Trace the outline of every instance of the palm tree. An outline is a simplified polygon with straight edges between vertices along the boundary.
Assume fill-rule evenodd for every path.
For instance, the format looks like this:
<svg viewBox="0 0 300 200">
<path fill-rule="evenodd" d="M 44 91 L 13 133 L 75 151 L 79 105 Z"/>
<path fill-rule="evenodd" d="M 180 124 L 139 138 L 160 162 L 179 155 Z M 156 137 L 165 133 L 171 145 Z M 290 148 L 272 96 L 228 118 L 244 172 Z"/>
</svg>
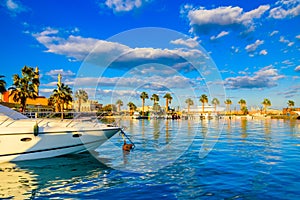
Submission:
<svg viewBox="0 0 300 200">
<path fill-rule="evenodd" d="M 0 75 L 0 92 L 1 94 L 6 91 L 6 84 L 5 80 L 1 79 L 5 77 L 6 76 Z"/>
<path fill-rule="evenodd" d="M 185 103 L 187 104 L 188 108 L 188 115 L 190 112 L 190 106 L 194 105 L 194 103 L 192 99 L 191 98 L 187 98 L 189 99 L 186 99 Z"/>
<path fill-rule="evenodd" d="M 295 104 L 294 101 L 290 100 L 288 100 L 288 104 L 287 102 L 289 108 L 292 109 L 290 108 L 294 107 Z"/>
<path fill-rule="evenodd" d="M 202 113 L 204 113 L 204 107 L 205 103 L 208 103 L 208 99 L 207 95 L 203 94 L 202 94 L 199 100 L 202 104 Z"/>
<path fill-rule="evenodd" d="M 265 115 L 267 112 L 267 107 L 271 106 L 271 101 L 268 99 L 266 97 L 262 103 L 264 107 Z"/>
<path fill-rule="evenodd" d="M 156 94 L 154 94 L 151 96 L 151 100 L 153 101 L 153 110 L 158 111 L 155 109 L 154 108 L 158 107 L 155 105 L 159 104 L 157 103 L 159 100 L 159 96 Z"/>
<path fill-rule="evenodd" d="M 142 100 L 142 116 L 144 116 L 144 109 L 145 99 L 148 99 L 149 98 L 147 93 L 146 92 L 142 92 L 140 96 L 140 97 Z"/>
<path fill-rule="evenodd" d="M 245 106 L 246 108 L 246 101 L 244 99 L 240 99 L 238 103 L 240 106 L 240 110 L 243 111 L 244 109 Z"/>
<path fill-rule="evenodd" d="M 38 89 L 39 83 L 38 72 L 34 71 L 34 69 L 30 67 L 24 66 L 21 71 L 22 71 L 22 77 L 21 77 L 17 74 L 13 75 L 13 86 L 14 86 L 10 95 L 13 95 L 13 100 L 16 102 L 20 102 L 21 106 L 21 112 L 24 112 L 26 108 L 26 102 L 28 98 L 32 99 L 36 99 L 38 96 Z"/>
<path fill-rule="evenodd" d="M 131 102 L 130 102 L 126 105 L 128 106 L 130 111 L 130 114 L 131 116 L 136 109 L 137 108 L 135 104 Z"/>
<path fill-rule="evenodd" d="M 121 110 L 121 106 L 123 106 L 123 101 L 120 99 L 119 98 L 116 102 L 116 103 L 118 106 L 118 111 L 120 114 Z"/>
<path fill-rule="evenodd" d="M 216 113 L 216 108 L 220 103 L 218 99 L 216 98 L 212 98 L 214 99 L 210 102 L 214 105 L 214 110 Z"/>
<path fill-rule="evenodd" d="M 88 95 L 86 91 L 82 89 L 80 89 L 76 91 L 75 94 L 75 98 L 79 99 L 78 100 L 78 110 L 80 113 L 81 109 L 81 104 L 82 102 L 86 102 L 88 99 Z"/>
<path fill-rule="evenodd" d="M 229 111 L 230 111 L 230 107 L 232 103 L 233 102 L 229 99 L 226 99 L 224 103 L 225 103 L 226 107 L 226 110 Z"/>
<path fill-rule="evenodd" d="M 57 89 L 55 89 L 54 88 L 53 93 L 50 97 L 50 99 L 52 99 L 56 106 L 56 108 L 60 108 L 61 113 L 61 117 L 63 120 L 64 116 L 64 113 L 63 115 L 64 109 L 64 105 L 68 105 L 71 101 L 72 103 L 72 92 L 71 88 L 67 85 L 64 85 L 63 83 L 61 84 L 57 84 Z"/>
<path fill-rule="evenodd" d="M 171 104 L 172 99 L 173 99 L 170 93 L 166 93 L 163 98 L 167 99 L 166 100 L 166 114 L 168 112 L 169 108 L 169 104 Z"/>
</svg>

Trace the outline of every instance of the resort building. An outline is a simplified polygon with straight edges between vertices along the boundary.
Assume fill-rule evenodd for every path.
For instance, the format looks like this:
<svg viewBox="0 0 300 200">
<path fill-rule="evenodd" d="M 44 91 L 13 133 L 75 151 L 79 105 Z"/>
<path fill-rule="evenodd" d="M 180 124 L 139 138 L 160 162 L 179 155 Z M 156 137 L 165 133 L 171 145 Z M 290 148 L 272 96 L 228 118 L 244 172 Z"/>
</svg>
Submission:
<svg viewBox="0 0 300 200">
<path fill-rule="evenodd" d="M 48 100 L 47 98 L 43 96 L 39 96 L 39 86 L 37 86 L 38 96 L 36 99 L 27 99 L 27 101 L 26 101 L 28 105 L 37 106 L 48 106 Z M 14 104 L 18 104 L 20 103 L 13 100 L 13 95 L 11 95 L 12 91 L 13 90 L 9 89 L 1 95 L 1 98 L 2 102 L 10 103 Z M 39 70 L 37 66 L 35 69 L 36 72 L 39 72 Z M 39 78 L 38 76 L 37 78 Z"/>
<path fill-rule="evenodd" d="M 213 106 L 207 105 L 209 106 L 205 105 L 207 106 L 204 106 L 204 113 L 211 113 L 218 112 L 216 113 L 224 112 L 226 108 L 222 107 L 217 106 L 215 111 L 215 107 Z M 191 107 L 189 111 L 189 114 L 198 114 L 202 113 L 202 106 L 198 106 L 196 107 Z M 188 109 L 186 108 L 185 108 L 181 111 L 184 113 L 188 113 Z"/>
<path fill-rule="evenodd" d="M 76 100 L 74 101 L 73 102 L 73 109 L 77 112 L 95 112 L 102 108 L 102 103 L 101 105 L 98 101 L 94 100 L 88 100 L 84 102 L 79 103 L 79 102 L 80 101 Z"/>
</svg>

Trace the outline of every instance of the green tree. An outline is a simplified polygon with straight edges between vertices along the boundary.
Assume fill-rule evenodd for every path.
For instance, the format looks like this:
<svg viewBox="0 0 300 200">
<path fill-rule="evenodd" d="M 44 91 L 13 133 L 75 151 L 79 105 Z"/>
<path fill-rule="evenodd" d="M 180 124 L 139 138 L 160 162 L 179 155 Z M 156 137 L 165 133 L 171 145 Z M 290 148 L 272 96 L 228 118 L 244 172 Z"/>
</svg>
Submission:
<svg viewBox="0 0 300 200">
<path fill-rule="evenodd" d="M 111 112 L 116 111 L 116 106 L 113 104 L 108 104 L 106 105 L 101 109 L 106 112 Z"/>
<path fill-rule="evenodd" d="M 192 99 L 191 98 L 187 98 L 189 99 L 186 99 L 185 103 L 187 104 L 188 110 L 188 114 L 190 114 L 190 106 L 194 105 L 194 103 Z"/>
<path fill-rule="evenodd" d="M 130 115 L 133 115 L 133 113 L 136 109 L 137 108 L 135 104 L 132 102 L 130 102 L 126 105 L 129 107 Z"/>
<path fill-rule="evenodd" d="M 75 98 L 79 99 L 78 100 L 78 110 L 80 113 L 81 109 L 81 106 L 82 102 L 86 102 L 88 99 L 88 95 L 86 91 L 82 89 L 80 89 L 76 91 L 75 94 Z"/>
<path fill-rule="evenodd" d="M 5 80 L 2 79 L 6 76 L 0 75 L 0 92 L 1 94 L 6 91 L 6 84 Z"/>
<path fill-rule="evenodd" d="M 156 94 L 153 94 L 151 97 L 152 102 L 153 100 L 153 110 L 156 111 L 157 111 L 158 104 L 159 98 L 160 97 Z"/>
<path fill-rule="evenodd" d="M 142 114 L 144 117 L 144 109 L 145 99 L 149 99 L 148 94 L 146 92 L 142 92 L 140 96 L 140 97 L 142 100 Z"/>
<path fill-rule="evenodd" d="M 243 106 L 241 109 L 241 110 L 244 115 L 247 114 L 248 114 L 248 110 L 247 106 Z"/>
<path fill-rule="evenodd" d="M 71 88 L 67 85 L 64 85 L 63 83 L 61 84 L 57 84 L 57 88 L 53 90 L 53 94 L 50 96 L 50 100 L 51 98 L 54 104 L 55 104 L 57 109 L 55 110 L 60 109 L 61 115 L 62 120 L 64 117 L 64 105 L 69 105 L 72 101 L 72 92 Z"/>
<path fill-rule="evenodd" d="M 292 109 L 293 108 L 295 104 L 294 101 L 290 100 L 288 100 L 288 104 L 287 102 L 289 108 Z"/>
<path fill-rule="evenodd" d="M 225 103 L 227 112 L 229 111 L 230 113 L 230 107 L 232 103 L 233 102 L 229 99 L 226 99 L 224 103 Z"/>
<path fill-rule="evenodd" d="M 121 110 L 121 106 L 123 106 L 123 101 L 120 99 L 119 98 L 116 102 L 116 104 L 118 107 L 118 111 L 120 114 Z"/>
<path fill-rule="evenodd" d="M 199 100 L 202 104 L 202 113 L 204 113 L 204 107 L 205 103 L 208 103 L 208 99 L 207 95 L 203 94 L 202 94 Z"/>
<path fill-rule="evenodd" d="M 216 98 L 212 98 L 214 99 L 210 102 L 214 105 L 214 110 L 216 113 L 216 108 L 220 103 L 218 99 Z"/>
<path fill-rule="evenodd" d="M 246 107 L 246 101 L 244 99 L 240 99 L 238 103 L 240 105 L 240 109 L 243 113 L 244 114 L 245 114 L 245 110 L 244 107 Z"/>
<path fill-rule="evenodd" d="M 34 71 L 34 69 L 30 67 L 26 66 L 24 66 L 21 71 L 22 73 L 22 77 L 21 77 L 17 74 L 13 75 L 13 87 L 12 91 L 10 95 L 12 95 L 15 102 L 20 102 L 21 106 L 21 112 L 24 112 L 26 109 L 26 102 L 28 98 L 32 99 L 36 99 L 38 96 L 39 77 L 39 76 L 38 72 Z"/>
<path fill-rule="evenodd" d="M 263 107 L 264 105 L 264 111 L 266 115 L 267 113 L 267 109 L 270 105 L 271 107 L 271 101 L 268 99 L 266 97 L 262 103 Z"/>
<path fill-rule="evenodd" d="M 172 99 L 173 99 L 170 93 L 166 93 L 163 98 L 167 99 L 166 100 L 166 114 L 168 112 L 169 108 L 169 104 L 171 104 Z"/>
</svg>

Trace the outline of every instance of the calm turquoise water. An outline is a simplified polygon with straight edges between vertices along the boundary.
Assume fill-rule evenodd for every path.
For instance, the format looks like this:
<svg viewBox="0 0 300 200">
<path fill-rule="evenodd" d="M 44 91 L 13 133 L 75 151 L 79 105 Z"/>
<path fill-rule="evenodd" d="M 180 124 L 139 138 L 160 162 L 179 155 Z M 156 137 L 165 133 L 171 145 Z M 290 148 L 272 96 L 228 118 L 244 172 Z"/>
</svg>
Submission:
<svg viewBox="0 0 300 200">
<path fill-rule="evenodd" d="M 128 154 L 124 154 L 121 149 L 123 141 L 121 135 L 116 135 L 107 143 L 92 154 L 87 153 L 43 160 L 1 164 L 0 179 L 0 198 L 33 199 L 148 199 L 300 199 L 300 121 L 268 120 L 237 120 L 228 121 L 214 120 L 209 121 L 167 120 L 124 120 L 117 123 L 126 127 L 125 131 L 129 134 L 136 145 L 136 149 Z"/>
</svg>

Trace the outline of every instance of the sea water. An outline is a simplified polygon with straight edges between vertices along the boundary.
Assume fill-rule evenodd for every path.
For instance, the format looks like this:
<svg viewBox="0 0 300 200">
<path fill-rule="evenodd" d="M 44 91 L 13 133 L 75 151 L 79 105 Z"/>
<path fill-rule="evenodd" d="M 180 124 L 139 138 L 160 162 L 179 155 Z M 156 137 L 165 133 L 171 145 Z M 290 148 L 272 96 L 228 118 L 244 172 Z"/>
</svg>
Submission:
<svg viewBox="0 0 300 200">
<path fill-rule="evenodd" d="M 150 120 L 117 120 L 118 125 L 124 127 L 125 132 L 135 144 L 135 149 L 131 152 L 122 152 L 123 139 L 121 135 L 117 134 L 102 146 L 95 151 L 76 155 L 72 155 L 55 158 L 0 164 L 0 198 L 13 199 L 300 199 L 300 120 L 274 120 L 270 119 L 256 120 L 239 119 L 225 120 L 174 120 L 152 119 Z"/>
</svg>

